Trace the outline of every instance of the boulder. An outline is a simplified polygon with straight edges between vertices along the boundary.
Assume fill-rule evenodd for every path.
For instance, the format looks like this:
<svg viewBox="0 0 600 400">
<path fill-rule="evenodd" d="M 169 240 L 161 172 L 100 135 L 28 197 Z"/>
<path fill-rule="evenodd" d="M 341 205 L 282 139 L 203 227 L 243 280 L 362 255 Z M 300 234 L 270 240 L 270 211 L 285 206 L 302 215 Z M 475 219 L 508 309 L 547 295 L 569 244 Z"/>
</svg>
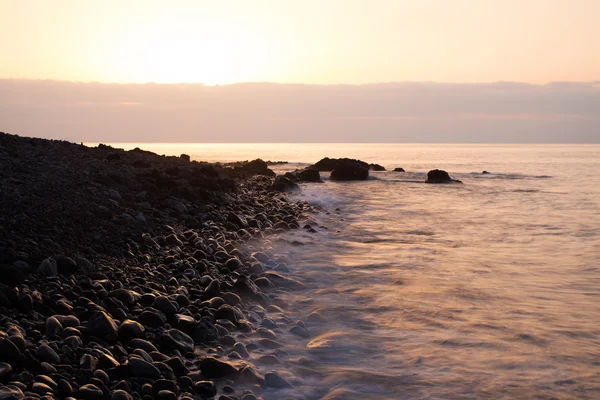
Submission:
<svg viewBox="0 0 600 400">
<path fill-rule="evenodd" d="M 382 166 L 378 164 L 374 164 L 372 163 L 370 164 L 369 165 L 369 169 L 373 171 L 386 171 L 385 167 Z"/>
<path fill-rule="evenodd" d="M 240 170 L 254 174 L 269 176 L 276 176 L 275 172 L 269 169 L 267 163 L 261 159 L 255 159 L 244 164 L 239 168 Z"/>
<path fill-rule="evenodd" d="M 355 159 L 344 158 L 334 159 L 326 157 L 322 159 L 310 167 L 319 171 L 333 171 L 333 170 L 350 164 L 359 166 L 364 168 L 368 170 L 370 166 L 369 164 L 363 161 Z"/>
<path fill-rule="evenodd" d="M 398 167 L 396 169 L 395 167 L 393 171 L 396 172 L 405 172 L 404 168 Z"/>
<path fill-rule="evenodd" d="M 318 170 L 310 167 L 302 170 L 296 171 L 292 173 L 296 177 L 301 181 L 306 182 L 321 182 L 320 174 Z"/>
<path fill-rule="evenodd" d="M 336 181 L 366 180 L 368 179 L 369 175 L 369 170 L 357 164 L 348 164 L 338 167 L 331 172 L 330 179 Z"/>
<path fill-rule="evenodd" d="M 284 192 L 300 192 L 301 188 L 294 182 L 290 179 L 284 176 L 278 176 L 275 180 L 273 184 L 270 189 L 273 191 Z"/>
<path fill-rule="evenodd" d="M 429 171 L 427 175 L 427 179 L 424 183 L 462 183 L 461 181 L 452 179 L 446 171 L 437 169 L 436 169 Z"/>
</svg>

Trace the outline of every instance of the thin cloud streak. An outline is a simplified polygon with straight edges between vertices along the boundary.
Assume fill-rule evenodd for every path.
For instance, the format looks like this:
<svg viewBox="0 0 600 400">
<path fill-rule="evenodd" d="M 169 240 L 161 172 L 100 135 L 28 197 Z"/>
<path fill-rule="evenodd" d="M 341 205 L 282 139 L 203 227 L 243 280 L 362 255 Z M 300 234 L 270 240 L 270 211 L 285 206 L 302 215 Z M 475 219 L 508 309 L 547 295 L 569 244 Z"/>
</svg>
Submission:
<svg viewBox="0 0 600 400">
<path fill-rule="evenodd" d="M 508 82 L 473 84 L 413 82 L 360 85 L 311 85 L 259 83 L 237 84 L 211 87 L 199 84 L 114 84 L 24 80 L 0 80 L 0 130 L 22 135 L 90 142 L 439 142 L 580 143 L 600 143 L 600 82 L 559 82 L 543 85 Z"/>
</svg>

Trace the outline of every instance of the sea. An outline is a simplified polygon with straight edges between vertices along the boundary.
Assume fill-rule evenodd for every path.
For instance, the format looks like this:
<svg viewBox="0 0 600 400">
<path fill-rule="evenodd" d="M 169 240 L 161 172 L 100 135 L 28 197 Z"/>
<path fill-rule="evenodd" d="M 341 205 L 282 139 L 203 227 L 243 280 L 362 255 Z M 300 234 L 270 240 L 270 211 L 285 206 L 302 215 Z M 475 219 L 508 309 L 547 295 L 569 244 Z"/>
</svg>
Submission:
<svg viewBox="0 0 600 400">
<path fill-rule="evenodd" d="M 302 192 L 291 197 L 322 207 L 322 211 L 311 217 L 317 233 L 300 230 L 287 233 L 276 249 L 289 255 L 292 276 L 305 283 L 308 289 L 284 294 L 291 315 L 307 323 L 311 338 L 283 337 L 288 356 L 279 367 L 295 385 L 293 389 L 265 393 L 264 398 L 335 399 L 600 399 L 600 145 L 409 144 L 120 144 L 113 146 L 127 148 L 139 147 L 166 155 L 188 154 L 195 160 L 224 162 L 257 159 L 289 162 L 272 166 L 279 173 L 304 167 L 324 157 L 349 157 L 383 165 L 388 171 L 371 172 L 369 181 L 333 182 L 323 173 L 323 183 L 302 184 Z M 429 169 L 443 169 L 463 184 L 432 185 L 423 183 Z M 401 166 L 406 172 L 392 171 Z"/>
</svg>

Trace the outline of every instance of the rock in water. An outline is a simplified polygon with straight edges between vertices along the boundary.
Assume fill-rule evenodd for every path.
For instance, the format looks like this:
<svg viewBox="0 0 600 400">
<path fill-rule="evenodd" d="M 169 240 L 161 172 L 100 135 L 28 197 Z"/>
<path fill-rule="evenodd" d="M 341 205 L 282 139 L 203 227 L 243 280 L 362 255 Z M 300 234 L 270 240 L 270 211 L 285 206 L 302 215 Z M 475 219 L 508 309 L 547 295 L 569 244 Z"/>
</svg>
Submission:
<svg viewBox="0 0 600 400">
<path fill-rule="evenodd" d="M 174 350 L 178 350 L 183 354 L 194 351 L 194 342 L 192 338 L 186 334 L 176 329 L 171 329 L 164 332 L 162 338 L 164 344 L 167 347 Z"/>
<path fill-rule="evenodd" d="M 199 364 L 202 374 L 208 378 L 212 379 L 229 378 L 237 376 L 238 370 L 232 365 L 226 362 L 221 361 L 213 357 L 206 357 L 201 360 Z"/>
<path fill-rule="evenodd" d="M 92 334 L 106 340 L 110 343 L 115 343 L 118 339 L 118 333 L 117 326 L 113 319 L 106 312 L 102 311 L 98 311 L 92 315 L 88 321 L 88 328 Z"/>
<path fill-rule="evenodd" d="M 437 169 L 435 169 L 428 172 L 427 177 L 426 183 L 461 183 L 461 181 L 457 180 L 453 180 L 446 171 Z"/>
<path fill-rule="evenodd" d="M 292 385 L 283 378 L 275 371 L 270 371 L 265 374 L 265 383 L 268 387 L 279 388 L 290 388 L 291 386 Z"/>
<path fill-rule="evenodd" d="M 369 170 L 361 166 L 354 164 L 348 164 L 337 168 L 332 171 L 330 177 L 331 180 L 340 181 L 363 180 L 367 180 L 369 176 Z"/>
<path fill-rule="evenodd" d="M 281 192 L 300 192 L 301 188 L 294 182 L 288 178 L 284 176 L 278 176 L 271 187 L 271 190 Z"/>
<path fill-rule="evenodd" d="M 393 170 L 395 172 L 405 172 L 404 168 L 398 167 Z"/>
</svg>

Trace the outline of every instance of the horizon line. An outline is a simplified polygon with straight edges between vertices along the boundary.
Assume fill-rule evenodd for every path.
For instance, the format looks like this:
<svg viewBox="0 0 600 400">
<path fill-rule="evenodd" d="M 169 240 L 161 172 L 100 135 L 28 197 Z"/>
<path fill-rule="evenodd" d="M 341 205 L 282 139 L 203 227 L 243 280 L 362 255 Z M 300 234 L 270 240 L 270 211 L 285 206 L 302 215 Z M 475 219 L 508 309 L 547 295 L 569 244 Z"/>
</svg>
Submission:
<svg viewBox="0 0 600 400">
<path fill-rule="evenodd" d="M 387 81 L 356 83 L 312 83 L 290 82 L 260 81 L 245 81 L 217 84 L 209 84 L 201 82 L 163 82 L 149 81 L 145 82 L 127 81 L 97 81 L 69 80 L 46 78 L 18 78 L 12 77 L 8 78 L 0 77 L 0 81 L 35 82 L 49 82 L 79 84 L 95 84 L 118 85 L 158 85 L 171 86 L 180 85 L 200 85 L 208 87 L 216 87 L 225 86 L 261 84 L 266 85 L 286 85 L 309 86 L 363 86 L 389 84 L 430 84 L 463 85 L 507 84 L 520 84 L 534 86 L 546 86 L 556 84 L 570 84 L 575 83 L 600 84 L 600 78 L 588 81 L 572 80 L 554 80 L 543 83 L 537 83 L 524 81 L 508 80 L 480 81 L 443 81 L 421 80 Z"/>
</svg>

